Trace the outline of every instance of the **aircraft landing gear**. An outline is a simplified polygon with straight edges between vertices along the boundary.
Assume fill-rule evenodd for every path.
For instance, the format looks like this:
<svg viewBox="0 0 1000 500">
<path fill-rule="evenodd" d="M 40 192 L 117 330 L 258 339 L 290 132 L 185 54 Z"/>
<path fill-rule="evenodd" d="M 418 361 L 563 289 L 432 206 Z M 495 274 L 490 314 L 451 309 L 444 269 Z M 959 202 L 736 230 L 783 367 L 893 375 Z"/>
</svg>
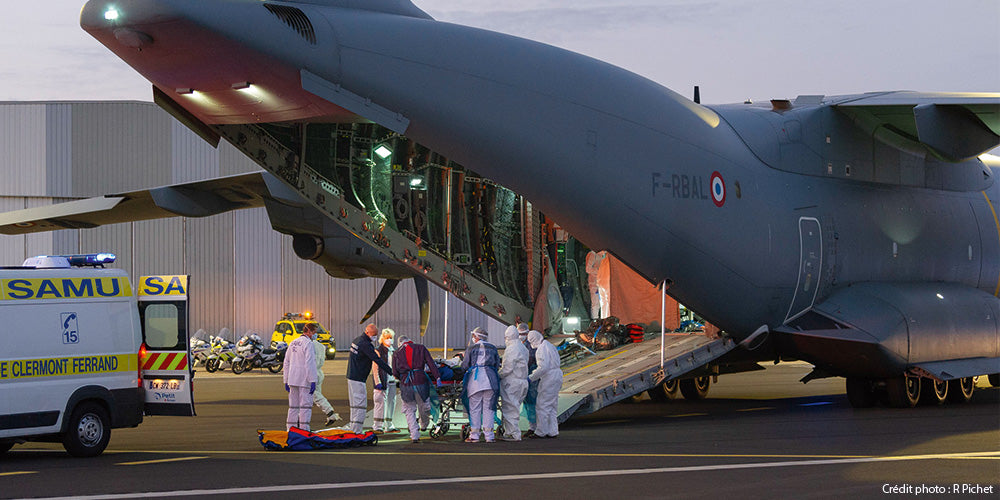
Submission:
<svg viewBox="0 0 1000 500">
<path fill-rule="evenodd" d="M 948 397 L 949 401 L 959 403 L 966 403 L 970 401 L 975 388 L 975 380 L 973 376 L 964 378 L 952 380 L 948 382 Z"/>
<path fill-rule="evenodd" d="M 947 382 L 940 382 L 930 378 L 921 378 L 921 390 L 920 403 L 928 405 L 939 405 L 943 404 L 949 395 L 950 384 Z"/>
<path fill-rule="evenodd" d="M 711 378 L 707 376 L 685 379 L 679 381 L 679 389 L 684 398 L 690 400 L 698 400 L 703 399 L 707 396 L 711 383 Z"/>
<path fill-rule="evenodd" d="M 877 397 L 874 385 L 871 380 L 859 377 L 848 377 L 846 380 L 846 390 L 849 402 L 853 408 L 869 408 L 874 406 L 877 400 Z"/>
<path fill-rule="evenodd" d="M 921 387 L 920 378 L 909 376 L 892 377 L 885 380 L 885 387 L 887 394 L 889 405 L 893 407 L 902 408 L 909 408 L 915 406 L 920 399 L 921 391 Z"/>
</svg>

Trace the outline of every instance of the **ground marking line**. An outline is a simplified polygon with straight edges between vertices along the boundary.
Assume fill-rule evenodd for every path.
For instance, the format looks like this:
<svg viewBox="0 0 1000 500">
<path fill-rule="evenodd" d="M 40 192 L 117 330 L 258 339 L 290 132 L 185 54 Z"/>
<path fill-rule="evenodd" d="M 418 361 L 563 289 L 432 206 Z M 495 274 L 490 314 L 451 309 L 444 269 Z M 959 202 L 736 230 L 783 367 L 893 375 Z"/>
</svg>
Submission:
<svg viewBox="0 0 1000 500">
<path fill-rule="evenodd" d="M 735 411 L 740 412 L 750 412 L 755 411 L 772 410 L 776 408 L 774 407 L 759 407 L 755 408 L 750 408 L 738 409 Z"/>
<path fill-rule="evenodd" d="M 48 500 L 114 500 L 160 496 L 178 497 L 259 493 L 286 493 L 294 491 L 326 490 L 402 486 L 420 486 L 445 484 L 557 479 L 627 475 L 729 470 L 851 464 L 881 462 L 1000 456 L 1000 451 L 982 452 L 838 459 L 708 465 L 639 469 L 604 470 L 486 476 L 474 476 L 403 480 L 390 480 L 343 483 L 322 483 L 307 485 L 298 484 L 264 487 L 243 487 L 237 488 L 165 491 L 66 497 L 48 497 Z"/>
<path fill-rule="evenodd" d="M 165 459 L 150 460 L 144 461 L 129 462 L 119 463 L 115 465 L 141 465 L 161 463 L 182 461 L 193 460 L 205 459 L 210 457 L 204 456 L 194 456 L 190 457 L 181 457 Z"/>
<path fill-rule="evenodd" d="M 0 476 L 12 476 L 17 475 L 34 474 L 39 472 L 37 471 L 13 471 L 15 472 L 10 472 L 0 473 Z"/>
<path fill-rule="evenodd" d="M 472 456 L 491 457 L 500 456 L 517 457 L 588 457 L 627 458 L 783 458 L 873 458 L 873 455 L 828 455 L 806 454 L 690 454 L 668 453 L 580 453 L 558 452 L 447 452 L 413 451 L 393 452 L 371 451 L 331 450 L 293 451 L 293 455 L 379 455 L 383 456 L 402 455 L 425 456 Z M 257 451 L 184 451 L 158 450 L 114 451 L 108 450 L 105 454 L 141 453 L 146 454 L 178 454 L 209 453 L 215 455 L 272 455 L 280 452 L 263 450 Z M 64 453 L 60 450 L 22 450 L 26 452 L 44 452 L 48 451 Z"/>
</svg>

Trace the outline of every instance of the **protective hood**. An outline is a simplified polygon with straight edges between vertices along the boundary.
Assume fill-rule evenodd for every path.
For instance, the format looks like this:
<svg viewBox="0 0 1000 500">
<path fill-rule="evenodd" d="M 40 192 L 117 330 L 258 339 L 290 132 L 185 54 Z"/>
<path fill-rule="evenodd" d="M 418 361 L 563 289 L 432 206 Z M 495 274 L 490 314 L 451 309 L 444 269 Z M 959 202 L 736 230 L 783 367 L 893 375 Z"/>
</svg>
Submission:
<svg viewBox="0 0 1000 500">
<path fill-rule="evenodd" d="M 482 327 L 477 327 L 471 331 L 471 343 L 479 342 L 488 339 L 488 334 Z"/>
<path fill-rule="evenodd" d="M 540 346 L 544 339 L 541 333 L 532 329 L 528 334 L 527 339 L 531 346 L 536 349 Z"/>
<path fill-rule="evenodd" d="M 510 345 L 515 342 L 519 342 L 519 334 L 517 328 L 513 325 L 507 327 L 504 334 L 505 344 Z"/>
</svg>

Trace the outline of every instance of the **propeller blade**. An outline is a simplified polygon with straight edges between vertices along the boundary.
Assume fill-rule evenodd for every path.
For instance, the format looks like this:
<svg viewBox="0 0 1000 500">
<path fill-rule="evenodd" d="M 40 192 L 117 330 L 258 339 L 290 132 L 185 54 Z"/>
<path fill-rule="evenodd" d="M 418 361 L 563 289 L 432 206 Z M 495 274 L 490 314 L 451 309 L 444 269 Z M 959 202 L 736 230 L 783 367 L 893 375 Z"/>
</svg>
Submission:
<svg viewBox="0 0 1000 500">
<path fill-rule="evenodd" d="M 364 322 L 377 312 L 393 293 L 400 281 L 399 279 L 386 279 L 384 284 L 377 297 L 374 302 L 359 323 L 360 324 Z"/>
<path fill-rule="evenodd" d="M 417 276 L 419 277 L 414 277 L 414 282 L 420 310 L 420 336 L 423 337 L 427 329 L 429 321 L 430 307 L 428 286 L 428 282 L 425 278 Z"/>
</svg>

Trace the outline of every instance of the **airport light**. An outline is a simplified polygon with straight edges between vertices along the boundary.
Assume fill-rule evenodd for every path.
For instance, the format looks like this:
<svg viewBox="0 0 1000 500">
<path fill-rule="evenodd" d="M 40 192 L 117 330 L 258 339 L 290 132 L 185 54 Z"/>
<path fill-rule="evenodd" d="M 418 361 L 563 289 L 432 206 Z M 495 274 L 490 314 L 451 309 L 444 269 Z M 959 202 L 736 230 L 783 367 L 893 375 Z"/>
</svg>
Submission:
<svg viewBox="0 0 1000 500">
<path fill-rule="evenodd" d="M 193 94 L 194 90 L 191 88 L 176 88 L 175 91 L 178 94 L 184 95 L 188 95 Z"/>
<path fill-rule="evenodd" d="M 385 145 L 381 144 L 375 148 L 374 152 L 377 156 L 383 160 L 387 158 L 392 154 L 392 150 Z"/>
<path fill-rule="evenodd" d="M 118 10 L 112 6 L 106 10 L 104 14 L 104 18 L 109 21 L 115 21 L 119 18 L 120 14 Z"/>
<path fill-rule="evenodd" d="M 250 88 L 251 84 L 246 81 L 242 81 L 244 82 L 239 82 L 231 84 L 231 88 L 235 90 L 245 90 Z"/>
</svg>

